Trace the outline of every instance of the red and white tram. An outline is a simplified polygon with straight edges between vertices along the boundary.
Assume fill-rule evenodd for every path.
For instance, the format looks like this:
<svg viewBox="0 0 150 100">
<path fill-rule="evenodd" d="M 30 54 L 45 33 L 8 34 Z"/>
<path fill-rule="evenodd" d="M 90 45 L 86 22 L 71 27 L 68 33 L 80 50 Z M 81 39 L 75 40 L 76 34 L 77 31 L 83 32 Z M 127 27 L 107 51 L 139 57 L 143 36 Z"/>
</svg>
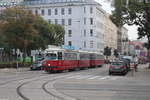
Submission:
<svg viewBox="0 0 150 100">
<path fill-rule="evenodd" d="M 43 63 L 43 69 L 47 72 L 56 72 L 66 70 L 73 70 L 79 68 L 84 68 L 96 66 L 100 66 L 104 64 L 104 59 L 103 55 L 100 55 L 102 54 L 92 52 L 84 51 L 68 50 L 57 47 L 55 48 L 50 48 L 45 50 L 45 59 Z"/>
</svg>

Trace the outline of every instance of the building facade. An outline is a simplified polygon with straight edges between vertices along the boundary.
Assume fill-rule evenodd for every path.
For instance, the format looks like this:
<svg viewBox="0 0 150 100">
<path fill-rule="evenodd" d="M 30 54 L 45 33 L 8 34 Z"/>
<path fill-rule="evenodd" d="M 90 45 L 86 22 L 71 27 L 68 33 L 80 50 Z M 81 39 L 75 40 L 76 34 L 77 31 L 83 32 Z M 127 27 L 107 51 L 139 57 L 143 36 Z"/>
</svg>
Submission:
<svg viewBox="0 0 150 100">
<path fill-rule="evenodd" d="M 121 38 L 122 42 L 122 45 L 121 50 L 122 48 L 121 52 L 122 54 L 127 55 L 129 51 L 129 46 L 128 33 L 128 29 L 127 29 L 124 27 L 123 26 L 121 30 L 122 36 L 122 40 Z"/>
<path fill-rule="evenodd" d="M 59 24 L 63 26 L 65 30 L 64 43 L 64 45 L 67 45 L 74 46 L 78 51 L 79 49 L 84 50 L 100 52 L 103 52 L 104 48 L 104 17 L 105 13 L 103 9 L 102 10 L 101 5 L 93 0 L 26 0 L 24 3 L 27 8 L 28 9 L 32 11 L 35 15 L 39 15 L 41 16 L 51 24 Z"/>
<path fill-rule="evenodd" d="M 111 49 L 113 52 L 116 48 L 117 50 L 117 35 L 118 27 L 113 23 L 109 17 L 109 15 L 108 15 L 106 16 L 105 17 L 105 32 L 104 37 L 105 43 L 105 47 L 107 47 L 111 48 Z"/>
</svg>

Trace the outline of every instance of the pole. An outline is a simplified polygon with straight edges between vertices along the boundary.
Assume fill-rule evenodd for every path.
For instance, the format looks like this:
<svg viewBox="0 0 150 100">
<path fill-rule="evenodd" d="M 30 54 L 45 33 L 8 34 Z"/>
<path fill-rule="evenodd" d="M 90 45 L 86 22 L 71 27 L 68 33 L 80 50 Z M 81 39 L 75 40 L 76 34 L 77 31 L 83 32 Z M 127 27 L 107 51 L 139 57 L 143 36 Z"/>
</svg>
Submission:
<svg viewBox="0 0 150 100">
<path fill-rule="evenodd" d="M 18 52 L 17 54 L 17 70 L 18 68 Z"/>
<path fill-rule="evenodd" d="M 16 54 L 17 52 L 17 66 L 16 64 L 17 70 L 19 68 L 18 64 L 18 60 L 19 50 L 18 48 Z"/>
</svg>

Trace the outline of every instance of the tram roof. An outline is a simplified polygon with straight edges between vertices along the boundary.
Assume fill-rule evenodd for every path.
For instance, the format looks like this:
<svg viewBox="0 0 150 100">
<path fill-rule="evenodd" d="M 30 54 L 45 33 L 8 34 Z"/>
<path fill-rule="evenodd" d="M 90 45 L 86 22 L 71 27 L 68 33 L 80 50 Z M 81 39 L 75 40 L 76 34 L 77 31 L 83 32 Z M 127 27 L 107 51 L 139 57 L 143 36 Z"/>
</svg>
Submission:
<svg viewBox="0 0 150 100">
<path fill-rule="evenodd" d="M 73 52 L 77 52 L 77 50 L 70 50 L 64 49 L 60 47 L 51 47 L 53 48 L 48 48 L 44 51 L 46 52 L 55 51 L 56 52 L 60 51 Z"/>
</svg>

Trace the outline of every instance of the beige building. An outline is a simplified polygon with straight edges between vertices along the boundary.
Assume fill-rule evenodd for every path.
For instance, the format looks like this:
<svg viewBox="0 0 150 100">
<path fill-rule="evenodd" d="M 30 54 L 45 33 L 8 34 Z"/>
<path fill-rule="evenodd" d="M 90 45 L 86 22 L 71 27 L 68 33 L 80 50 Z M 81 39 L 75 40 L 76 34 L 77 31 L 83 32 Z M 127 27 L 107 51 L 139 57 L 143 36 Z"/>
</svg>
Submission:
<svg viewBox="0 0 150 100">
<path fill-rule="evenodd" d="M 128 34 L 126 33 L 128 33 L 128 29 L 127 29 L 124 27 L 123 26 L 121 30 L 122 34 L 122 40 L 121 38 L 122 42 L 122 45 L 121 50 L 122 48 L 121 53 L 124 54 L 128 54 L 129 48 Z"/>
<path fill-rule="evenodd" d="M 115 48 L 116 50 L 117 48 L 117 33 L 118 29 L 116 25 L 111 21 L 108 14 L 107 14 L 105 18 L 105 30 L 104 34 L 105 32 L 104 36 L 105 40 L 104 38 L 105 42 L 105 48 L 107 46 L 111 48 L 112 48 L 112 54 Z"/>
</svg>

